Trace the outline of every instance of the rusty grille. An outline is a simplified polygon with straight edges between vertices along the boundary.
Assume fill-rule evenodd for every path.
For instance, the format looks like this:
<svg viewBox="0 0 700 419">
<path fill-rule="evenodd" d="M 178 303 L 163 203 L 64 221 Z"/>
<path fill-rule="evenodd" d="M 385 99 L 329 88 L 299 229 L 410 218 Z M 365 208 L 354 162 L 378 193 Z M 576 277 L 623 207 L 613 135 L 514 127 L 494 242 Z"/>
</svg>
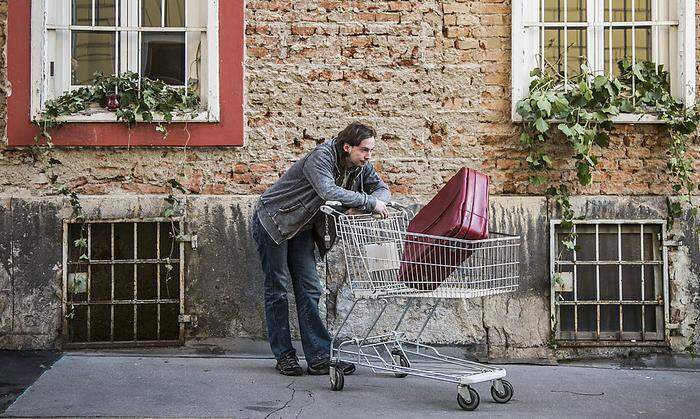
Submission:
<svg viewBox="0 0 700 419">
<path fill-rule="evenodd" d="M 183 226 L 182 219 L 164 219 L 132 220 L 121 219 L 81 222 L 67 219 L 64 223 L 63 282 L 63 334 L 65 347 L 138 346 L 179 344 L 184 340 L 184 326 L 179 320 L 184 311 L 184 243 L 178 239 Z"/>
</svg>

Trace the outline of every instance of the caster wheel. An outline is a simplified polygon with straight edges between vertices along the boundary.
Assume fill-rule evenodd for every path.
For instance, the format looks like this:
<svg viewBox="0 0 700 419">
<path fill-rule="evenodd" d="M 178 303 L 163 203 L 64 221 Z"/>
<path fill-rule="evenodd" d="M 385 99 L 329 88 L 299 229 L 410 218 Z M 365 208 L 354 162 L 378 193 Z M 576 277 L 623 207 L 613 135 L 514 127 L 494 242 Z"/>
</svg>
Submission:
<svg viewBox="0 0 700 419">
<path fill-rule="evenodd" d="M 472 411 L 476 409 L 480 403 L 480 399 L 478 393 L 472 388 L 468 386 L 468 389 L 471 399 L 469 403 L 458 393 L 457 400 L 460 407 L 464 410 L 468 411 Z"/>
<path fill-rule="evenodd" d="M 505 380 L 501 380 L 503 387 L 503 393 L 499 393 L 493 385 L 490 390 L 491 391 L 491 395 L 494 401 L 498 403 L 506 403 L 511 400 L 514 392 L 513 387 L 510 382 Z"/>
<path fill-rule="evenodd" d="M 331 386 L 331 390 L 336 391 L 341 391 L 344 387 L 344 374 L 342 370 L 334 367 L 330 367 L 329 375 L 330 379 Z"/>
<path fill-rule="evenodd" d="M 392 351 L 392 354 L 394 358 L 394 362 L 402 367 L 406 368 L 410 368 L 410 363 L 406 356 L 400 351 L 396 350 L 398 351 Z M 398 372 L 393 374 L 399 378 L 403 378 L 407 376 L 409 374 L 405 373 L 402 373 Z"/>
</svg>

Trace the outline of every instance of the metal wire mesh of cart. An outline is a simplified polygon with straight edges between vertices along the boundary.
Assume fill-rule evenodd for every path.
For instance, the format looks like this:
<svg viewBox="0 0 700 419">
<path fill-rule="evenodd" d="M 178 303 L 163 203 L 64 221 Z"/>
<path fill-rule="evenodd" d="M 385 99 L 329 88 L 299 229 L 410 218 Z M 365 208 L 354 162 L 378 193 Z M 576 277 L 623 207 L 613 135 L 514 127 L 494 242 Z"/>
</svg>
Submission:
<svg viewBox="0 0 700 419">
<path fill-rule="evenodd" d="M 408 216 L 404 210 L 391 209 L 389 218 L 378 218 L 372 215 L 336 215 L 336 228 L 341 239 L 346 261 L 349 282 L 355 296 L 402 296 L 444 298 L 471 298 L 517 291 L 519 280 L 520 237 L 492 232 L 490 238 L 481 240 L 466 240 L 407 232 Z"/>
</svg>

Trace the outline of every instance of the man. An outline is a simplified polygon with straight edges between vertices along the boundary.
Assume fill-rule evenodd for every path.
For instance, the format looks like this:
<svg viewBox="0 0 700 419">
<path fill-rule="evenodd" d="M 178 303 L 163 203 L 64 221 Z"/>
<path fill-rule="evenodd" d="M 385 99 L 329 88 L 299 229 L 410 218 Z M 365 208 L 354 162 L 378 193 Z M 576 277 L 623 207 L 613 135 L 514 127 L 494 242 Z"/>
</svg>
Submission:
<svg viewBox="0 0 700 419">
<path fill-rule="evenodd" d="M 252 223 L 252 232 L 260 257 L 265 278 L 265 310 L 269 343 L 277 360 L 276 369 L 283 375 L 302 375 L 303 371 L 298 362 L 291 340 L 288 311 L 287 288 L 291 278 L 296 303 L 302 345 L 307 363 L 307 372 L 311 375 L 329 374 L 331 338 L 320 316 L 318 304 L 323 289 L 315 266 L 314 247 L 318 246 L 319 254 L 324 255 L 332 244 L 325 216 L 319 209 L 327 201 L 337 201 L 354 212 L 374 212 L 386 217 L 388 213 L 385 202 L 389 201 L 390 193 L 369 162 L 375 145 L 375 130 L 370 127 L 356 122 L 349 125 L 334 139 L 323 143 L 291 166 L 276 183 L 263 193 L 257 204 Z M 339 366 L 347 375 L 355 371 L 355 365 L 344 362 Z"/>
</svg>

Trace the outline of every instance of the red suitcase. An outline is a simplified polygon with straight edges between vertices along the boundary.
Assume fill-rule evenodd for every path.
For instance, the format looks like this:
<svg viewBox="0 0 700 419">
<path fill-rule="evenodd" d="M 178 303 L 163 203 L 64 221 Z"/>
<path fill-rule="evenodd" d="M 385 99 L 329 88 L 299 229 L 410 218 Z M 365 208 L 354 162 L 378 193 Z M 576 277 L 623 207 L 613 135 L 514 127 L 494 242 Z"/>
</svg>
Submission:
<svg viewBox="0 0 700 419">
<path fill-rule="evenodd" d="M 408 225 L 398 280 L 413 288 L 429 291 L 438 287 L 471 253 L 467 248 L 458 249 L 447 241 L 410 235 L 414 233 L 453 238 L 475 240 L 488 238 L 488 192 L 489 180 L 487 175 L 466 167 L 461 169 L 413 219 Z"/>
</svg>

